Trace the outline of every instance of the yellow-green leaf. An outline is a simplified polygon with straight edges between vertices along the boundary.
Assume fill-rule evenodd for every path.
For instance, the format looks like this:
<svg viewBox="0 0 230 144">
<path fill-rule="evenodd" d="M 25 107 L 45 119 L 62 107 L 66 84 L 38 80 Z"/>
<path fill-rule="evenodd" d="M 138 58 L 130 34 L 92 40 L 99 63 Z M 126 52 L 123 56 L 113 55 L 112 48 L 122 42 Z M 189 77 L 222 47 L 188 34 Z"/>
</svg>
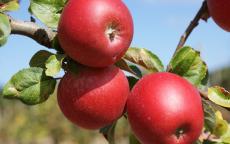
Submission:
<svg viewBox="0 0 230 144">
<path fill-rule="evenodd" d="M 4 45 L 6 42 L 9 35 L 11 31 L 11 29 L 9 19 L 7 16 L 1 13 L 0 14 L 0 47 Z"/>
<path fill-rule="evenodd" d="M 208 98 L 213 102 L 221 106 L 225 107 L 230 108 L 230 93 L 226 90 L 224 88 L 217 86 L 212 87 L 208 88 Z"/>
<path fill-rule="evenodd" d="M 6 3 L 3 4 L 0 8 L 0 12 L 11 11 L 15 11 L 19 9 L 19 5 L 18 0 L 13 0 L 11 1 L 10 1 Z"/>
<path fill-rule="evenodd" d="M 62 67 L 62 62 L 65 57 L 65 55 L 59 54 L 55 55 L 51 55 L 48 59 L 45 64 L 46 70 L 45 72 L 47 76 L 53 76 L 57 75 L 60 71 Z"/>
<path fill-rule="evenodd" d="M 215 128 L 213 132 L 213 134 L 219 137 L 223 135 L 227 132 L 228 128 L 228 124 L 227 121 L 224 120 L 220 111 L 218 111 L 215 113 L 216 119 L 216 124 Z"/>
</svg>

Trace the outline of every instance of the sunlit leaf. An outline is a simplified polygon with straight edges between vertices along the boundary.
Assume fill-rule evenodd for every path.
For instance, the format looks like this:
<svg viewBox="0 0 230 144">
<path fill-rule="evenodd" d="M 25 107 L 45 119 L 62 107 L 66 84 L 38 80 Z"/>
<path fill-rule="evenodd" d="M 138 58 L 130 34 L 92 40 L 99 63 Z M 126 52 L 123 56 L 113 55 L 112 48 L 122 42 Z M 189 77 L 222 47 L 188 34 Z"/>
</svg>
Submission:
<svg viewBox="0 0 230 144">
<path fill-rule="evenodd" d="M 226 133 L 221 137 L 222 142 L 227 143 L 225 144 L 230 144 L 230 125 L 228 125 L 228 129 Z"/>
<path fill-rule="evenodd" d="M 47 77 L 45 74 L 44 70 L 42 68 L 34 67 L 32 68 L 24 69 L 15 74 L 5 86 L 4 85 L 3 91 L 3 95 L 5 98 L 14 99 L 18 99 L 22 101 L 24 103 L 29 105 L 33 105 L 41 103 L 47 100 L 48 98 L 54 91 L 56 83 L 56 80 L 51 77 Z"/>
<path fill-rule="evenodd" d="M 164 68 L 162 63 L 158 57 L 150 51 L 146 49 L 142 48 L 129 48 L 125 55 L 124 54 L 124 59 L 125 59 L 133 63 L 141 66 L 148 70 L 148 71 L 153 72 L 160 72 L 164 71 Z"/>
<path fill-rule="evenodd" d="M 5 3 L 1 6 L 0 7 L 0 12 L 11 11 L 15 11 L 19 9 L 19 5 L 18 0 L 12 0 L 10 1 Z"/>
<path fill-rule="evenodd" d="M 11 29 L 9 19 L 7 16 L 1 13 L 0 14 L 0 47 L 4 45 L 6 42 L 9 35 L 11 31 Z"/>
<path fill-rule="evenodd" d="M 207 72 L 207 67 L 205 63 L 203 61 L 200 56 L 200 52 L 196 51 L 190 47 L 182 47 L 184 48 L 180 49 L 172 59 L 170 63 L 170 72 L 176 73 L 177 74 L 185 78 L 193 84 L 197 86 L 200 84 L 205 77 Z"/>
<path fill-rule="evenodd" d="M 230 108 L 230 93 L 228 91 L 221 87 L 217 86 L 209 88 L 208 89 L 208 98 L 213 102 L 221 106 L 225 107 Z"/>
<path fill-rule="evenodd" d="M 46 65 L 46 70 L 45 72 L 47 76 L 53 76 L 57 75 L 60 71 L 62 67 L 62 62 L 65 57 L 66 56 L 61 54 L 57 54 L 55 55 L 51 55 L 46 62 L 45 67 Z"/>
<path fill-rule="evenodd" d="M 217 111 L 215 115 L 216 115 L 216 123 L 215 128 L 213 134 L 214 134 L 219 137 L 224 135 L 228 130 L 228 125 L 227 121 L 224 120 L 220 111 Z"/>
<path fill-rule="evenodd" d="M 57 28 L 58 23 L 60 18 L 61 12 L 65 5 L 66 1 L 67 0 L 31 0 L 30 3 L 30 9 L 29 7 L 30 12 L 45 24 L 49 27 L 53 28 Z"/>
</svg>

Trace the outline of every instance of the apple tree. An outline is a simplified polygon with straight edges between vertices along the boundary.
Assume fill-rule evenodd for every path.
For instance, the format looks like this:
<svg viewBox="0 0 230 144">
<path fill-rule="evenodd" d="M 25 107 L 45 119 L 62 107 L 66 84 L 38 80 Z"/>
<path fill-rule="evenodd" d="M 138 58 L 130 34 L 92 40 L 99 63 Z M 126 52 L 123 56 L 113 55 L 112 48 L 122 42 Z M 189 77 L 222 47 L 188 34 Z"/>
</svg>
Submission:
<svg viewBox="0 0 230 144">
<path fill-rule="evenodd" d="M 206 64 L 200 56 L 200 52 L 189 46 L 184 46 L 191 33 L 199 24 L 201 20 L 207 21 L 211 17 L 225 31 L 230 31 L 230 0 L 204 0 L 199 10 L 181 37 L 174 54 L 166 69 L 157 55 L 147 49 L 134 47 L 130 47 L 133 36 L 134 27 L 131 13 L 126 5 L 120 0 L 36 0 L 30 0 L 29 12 L 32 16 L 29 22 L 15 19 L 9 15 L 7 11 L 16 11 L 20 6 L 20 0 L 0 0 L 0 46 L 4 45 L 11 34 L 23 35 L 30 38 L 49 49 L 53 49 L 55 53 L 45 50 L 41 50 L 34 54 L 29 63 L 30 67 L 21 70 L 12 76 L 3 89 L 3 96 L 7 99 L 17 99 L 29 106 L 44 103 L 57 87 L 57 99 L 60 110 L 68 120 L 81 128 L 92 130 L 98 129 L 101 134 L 107 139 L 110 144 L 115 144 L 114 134 L 118 118 L 125 117 L 131 126 L 130 139 L 130 144 L 189 144 L 193 143 L 202 144 L 230 144 L 230 100 L 230 93 L 221 86 L 208 86 L 208 69 Z M 36 23 L 36 18 L 43 22 L 43 27 Z M 59 78 L 60 71 L 64 71 L 64 75 Z"/>
</svg>

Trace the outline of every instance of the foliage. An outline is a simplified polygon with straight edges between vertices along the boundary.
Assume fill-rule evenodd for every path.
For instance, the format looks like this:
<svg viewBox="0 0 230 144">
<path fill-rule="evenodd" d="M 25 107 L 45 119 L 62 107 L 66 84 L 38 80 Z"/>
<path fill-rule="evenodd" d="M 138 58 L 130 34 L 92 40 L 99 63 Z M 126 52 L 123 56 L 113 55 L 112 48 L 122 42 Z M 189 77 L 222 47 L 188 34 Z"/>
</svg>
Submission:
<svg viewBox="0 0 230 144">
<path fill-rule="evenodd" d="M 95 139 L 96 132 L 83 132 L 72 125 L 60 114 L 54 92 L 57 81 L 57 76 L 61 70 L 66 70 L 66 66 L 68 68 L 77 69 L 77 64 L 63 53 L 57 39 L 52 42 L 52 47 L 57 50 L 57 53 L 53 53 L 43 50 L 37 52 L 30 60 L 30 67 L 20 71 L 13 76 L 4 87 L 2 94 L 5 98 L 12 99 L 18 99 L 28 105 L 38 105 L 34 107 L 25 106 L 17 101 L 9 102 L 1 97 L 0 103 L 1 117 L 5 118 L 0 120 L 0 143 L 6 143 L 11 140 L 21 143 L 30 143 L 39 139 L 52 138 L 55 144 L 64 141 L 71 143 L 90 143 L 89 138 Z M 179 49 L 172 58 L 166 71 L 157 55 L 147 49 L 130 47 L 122 59 L 116 63 L 116 66 L 129 73 L 127 76 L 131 89 L 141 77 L 150 73 L 169 71 L 185 78 L 199 90 L 201 94 L 209 92 L 203 100 L 203 104 L 205 119 L 204 131 L 201 135 L 200 139 L 197 143 L 230 143 L 230 130 L 229 121 L 226 121 L 224 116 L 218 108 L 212 106 L 215 105 L 230 108 L 230 104 L 229 100 L 230 96 L 228 91 L 223 88 L 218 86 L 210 87 L 207 92 L 208 82 L 208 70 L 207 66 L 200 56 L 200 52 L 188 46 Z M 30 0 L 29 12 L 39 20 L 46 26 L 56 31 L 61 13 L 68 0 Z M 104 128 L 100 131 L 111 144 L 115 143 L 114 141 L 122 137 L 126 137 L 131 144 L 138 144 L 139 142 L 130 131 L 126 120 L 123 117 L 122 122 L 118 121 L 111 125 Z M 19 5 L 17 0 L 4 1 L 0 8 L 0 47 L 6 43 L 11 31 L 10 20 L 6 13 L 8 11 L 17 10 Z M 230 79 L 228 73 L 225 79 Z"/>
<path fill-rule="evenodd" d="M 31 0 L 30 4 L 29 11 L 40 20 L 49 27 L 53 28 L 57 28 L 57 27 L 61 13 L 62 10 L 66 2 L 66 0 Z"/>
</svg>

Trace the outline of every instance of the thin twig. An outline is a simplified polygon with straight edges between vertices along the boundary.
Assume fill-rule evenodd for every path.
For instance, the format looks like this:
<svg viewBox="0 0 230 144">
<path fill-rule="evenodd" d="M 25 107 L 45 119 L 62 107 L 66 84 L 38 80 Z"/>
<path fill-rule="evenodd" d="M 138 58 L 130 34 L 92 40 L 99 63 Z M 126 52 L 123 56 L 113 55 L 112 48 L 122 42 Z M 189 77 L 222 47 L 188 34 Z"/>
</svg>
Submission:
<svg viewBox="0 0 230 144">
<path fill-rule="evenodd" d="M 190 35 L 195 28 L 199 25 L 199 21 L 202 19 L 206 19 L 205 20 L 210 16 L 207 16 L 208 12 L 208 9 L 206 0 L 204 0 L 201 7 L 194 18 L 190 23 L 181 37 L 176 49 L 173 55 L 174 58 L 175 54 L 179 51 L 178 50 L 182 48 Z M 170 65 L 167 66 L 167 71 L 170 71 L 171 69 Z"/>
<path fill-rule="evenodd" d="M 51 29 L 45 28 L 40 27 L 40 26 L 33 22 L 24 21 L 16 20 L 9 16 L 10 23 L 11 27 L 11 34 L 17 34 L 26 36 L 31 38 L 40 44 L 46 47 L 51 48 L 52 48 L 52 41 L 55 36 L 56 36 L 56 32 L 53 32 Z"/>
<path fill-rule="evenodd" d="M 195 28 L 196 27 L 198 26 L 200 20 L 204 18 L 204 16 L 208 11 L 207 3 L 206 0 L 204 0 L 204 1 L 201 7 L 196 15 L 193 20 L 192 20 L 182 36 L 181 37 L 176 49 L 175 53 L 174 52 L 174 56 L 175 54 L 178 50 L 183 47 L 189 36 Z"/>
</svg>

